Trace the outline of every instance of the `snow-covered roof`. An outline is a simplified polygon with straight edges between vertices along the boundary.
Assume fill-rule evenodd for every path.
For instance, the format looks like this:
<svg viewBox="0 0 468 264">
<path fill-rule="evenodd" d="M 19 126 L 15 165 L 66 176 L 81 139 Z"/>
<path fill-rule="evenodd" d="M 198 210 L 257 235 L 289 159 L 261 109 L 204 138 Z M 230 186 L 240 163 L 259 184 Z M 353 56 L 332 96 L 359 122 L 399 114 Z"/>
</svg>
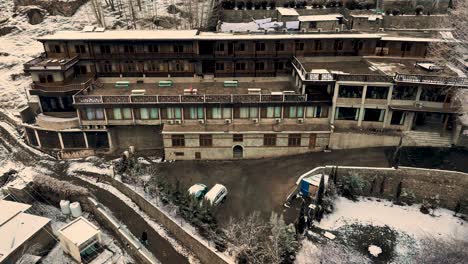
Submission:
<svg viewBox="0 0 468 264">
<path fill-rule="evenodd" d="M 338 20 L 339 17 L 344 17 L 340 14 L 331 14 L 327 15 L 313 15 L 303 16 L 299 16 L 299 21 L 303 22 L 322 21 L 333 21 Z"/>
<path fill-rule="evenodd" d="M 162 40 L 192 40 L 197 34 L 198 30 L 124 30 L 126 31 L 118 30 L 106 30 L 108 31 L 100 32 L 68 31 L 59 31 L 54 34 L 38 38 L 39 41 L 49 40 L 99 40 L 103 41 L 108 40 L 151 40 L 155 39 Z"/>
<path fill-rule="evenodd" d="M 0 256 L 0 263 L 19 247 L 33 236 L 42 228 L 50 222 L 50 219 L 25 213 L 23 212 L 31 206 L 27 204 L 13 202 L 9 201 L 1 200 L 0 203 Z"/>
<path fill-rule="evenodd" d="M 323 174 L 314 174 L 316 175 L 309 176 L 302 179 L 303 181 L 307 182 L 311 185 L 319 187 L 321 179 L 322 175 Z M 328 182 L 329 175 L 324 175 L 324 186 L 327 186 Z"/>
<path fill-rule="evenodd" d="M 383 19 L 383 16 L 381 15 L 369 14 L 365 15 L 367 14 L 361 14 L 359 15 L 350 15 L 354 18 L 366 18 L 370 21 L 374 21 L 378 19 Z"/>
<path fill-rule="evenodd" d="M 283 16 L 299 16 L 298 12 L 295 9 L 291 8 L 285 8 L 281 7 L 276 9 L 278 12 L 279 13 Z"/>
<path fill-rule="evenodd" d="M 84 218 L 81 216 L 63 227 L 58 232 L 69 240 L 74 244 L 78 246 L 100 233 L 99 228 L 94 225 Z"/>
<path fill-rule="evenodd" d="M 382 37 L 377 34 L 353 33 L 343 34 L 295 34 L 291 33 L 273 34 L 241 34 L 225 33 L 205 32 L 201 32 L 197 37 L 197 39 L 202 40 L 250 40 L 254 39 L 263 40 L 274 40 L 285 39 L 289 40 L 300 39 L 367 39 L 379 39 Z M 290 21 L 294 22 L 298 23 L 298 21 Z"/>
</svg>

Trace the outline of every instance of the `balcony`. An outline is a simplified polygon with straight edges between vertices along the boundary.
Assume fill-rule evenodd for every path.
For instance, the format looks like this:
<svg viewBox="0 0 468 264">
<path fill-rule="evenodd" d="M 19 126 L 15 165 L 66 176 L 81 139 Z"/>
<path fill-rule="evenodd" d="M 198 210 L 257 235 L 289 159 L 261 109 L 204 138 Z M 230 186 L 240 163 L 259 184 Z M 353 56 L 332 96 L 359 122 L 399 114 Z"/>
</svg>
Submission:
<svg viewBox="0 0 468 264">
<path fill-rule="evenodd" d="M 61 59 L 48 58 L 44 52 L 40 56 L 29 61 L 24 64 L 24 69 L 26 72 L 35 71 L 45 71 L 43 70 L 52 71 L 64 71 L 68 69 L 77 63 L 80 57 L 76 56 L 69 58 L 59 58 Z"/>
<path fill-rule="evenodd" d="M 77 118 L 76 112 L 55 112 L 53 113 L 42 113 L 36 116 L 36 124 L 40 127 L 53 130 L 60 130 L 74 128 L 79 126 L 78 116 Z"/>
<path fill-rule="evenodd" d="M 445 77 L 435 76 L 423 75 L 401 74 L 397 74 L 394 78 L 395 82 L 410 83 L 416 83 L 434 85 L 460 86 L 467 87 L 468 85 L 468 78 L 464 77 Z"/>
<path fill-rule="evenodd" d="M 94 81 L 94 76 L 80 76 L 82 77 L 77 77 L 71 80 L 64 83 L 60 82 L 54 83 L 32 83 L 30 87 L 31 87 L 30 91 L 29 91 L 31 95 L 35 95 L 46 94 L 50 95 L 55 93 L 56 94 L 70 93 L 73 94 L 79 91 L 89 87 Z"/>
<path fill-rule="evenodd" d="M 162 58 L 191 58 L 197 55 L 193 52 L 174 52 L 168 53 L 156 52 L 150 53 L 152 52 L 140 52 L 138 53 L 95 53 L 94 56 L 97 59 L 130 59 L 128 60 L 137 59 L 141 59 Z"/>
</svg>

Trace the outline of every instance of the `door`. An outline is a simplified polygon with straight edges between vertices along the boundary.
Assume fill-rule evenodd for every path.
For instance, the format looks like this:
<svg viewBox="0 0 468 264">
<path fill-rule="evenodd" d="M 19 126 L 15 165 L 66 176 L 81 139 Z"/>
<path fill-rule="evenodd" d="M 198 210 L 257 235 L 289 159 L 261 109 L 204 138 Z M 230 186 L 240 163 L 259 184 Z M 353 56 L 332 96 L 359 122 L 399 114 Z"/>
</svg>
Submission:
<svg viewBox="0 0 468 264">
<path fill-rule="evenodd" d="M 234 145 L 233 152 L 233 158 L 238 159 L 243 158 L 243 147 L 238 145 L 236 145 L 235 147 Z"/>
<path fill-rule="evenodd" d="M 314 149 L 316 145 L 316 134 L 310 134 L 309 141 L 309 149 Z"/>
<path fill-rule="evenodd" d="M 229 43 L 228 46 L 228 55 L 233 55 L 234 49 L 234 43 Z"/>
<path fill-rule="evenodd" d="M 300 192 L 301 192 L 303 197 L 306 196 L 308 196 L 309 192 L 309 183 L 303 180 L 302 179 L 300 186 Z"/>
<path fill-rule="evenodd" d="M 215 61 L 209 60 L 207 61 L 203 61 L 202 64 L 202 73 L 205 74 L 214 74 L 215 70 Z"/>
</svg>

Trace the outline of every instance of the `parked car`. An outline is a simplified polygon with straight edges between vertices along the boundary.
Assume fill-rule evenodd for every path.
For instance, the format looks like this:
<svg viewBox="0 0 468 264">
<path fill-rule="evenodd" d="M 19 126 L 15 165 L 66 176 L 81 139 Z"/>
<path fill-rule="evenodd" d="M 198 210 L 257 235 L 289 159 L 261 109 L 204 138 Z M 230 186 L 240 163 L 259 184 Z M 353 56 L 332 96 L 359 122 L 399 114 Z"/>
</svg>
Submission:
<svg viewBox="0 0 468 264">
<path fill-rule="evenodd" d="M 207 186 L 203 184 L 199 183 L 192 185 L 188 190 L 189 194 L 194 196 L 196 199 L 200 200 L 204 197 L 208 190 Z"/>
<path fill-rule="evenodd" d="M 205 196 L 205 200 L 209 201 L 212 204 L 210 205 L 216 206 L 226 198 L 228 192 L 226 187 L 223 185 L 219 184 L 215 184 L 208 192 Z"/>
</svg>

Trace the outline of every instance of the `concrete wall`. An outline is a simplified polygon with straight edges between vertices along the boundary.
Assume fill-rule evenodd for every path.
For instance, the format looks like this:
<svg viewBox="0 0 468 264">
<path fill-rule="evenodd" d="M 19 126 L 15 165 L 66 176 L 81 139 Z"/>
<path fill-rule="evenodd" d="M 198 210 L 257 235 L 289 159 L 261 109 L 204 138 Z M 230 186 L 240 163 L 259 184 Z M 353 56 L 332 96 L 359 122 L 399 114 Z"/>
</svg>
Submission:
<svg viewBox="0 0 468 264">
<path fill-rule="evenodd" d="M 424 8 L 424 12 L 430 10 L 434 13 L 446 13 L 447 11 L 450 0 L 439 0 L 437 5 L 433 6 L 435 1 L 431 0 L 417 0 L 413 1 L 395 0 L 383 0 L 382 3 L 382 9 L 386 11 L 389 10 L 397 9 L 401 12 L 410 13 L 414 13 L 415 6 L 422 5 Z"/>
<path fill-rule="evenodd" d="M 244 138 L 242 142 L 233 142 L 233 133 L 219 134 L 213 134 L 213 147 L 199 147 L 199 134 L 185 134 L 185 147 L 172 147 L 171 134 L 166 134 L 163 136 L 165 149 L 165 158 L 171 160 L 187 160 L 194 159 L 197 152 L 201 155 L 201 159 L 210 160 L 233 159 L 234 146 L 241 146 L 243 149 L 243 158 L 247 159 L 273 157 L 297 154 L 323 150 L 329 143 L 329 133 L 324 133 L 316 134 L 316 138 L 315 147 L 309 147 L 310 133 L 301 133 L 301 145 L 296 147 L 288 146 L 288 134 L 284 133 L 277 133 L 276 146 L 264 146 L 264 134 L 243 134 Z"/>
<path fill-rule="evenodd" d="M 163 147 L 161 132 L 162 126 L 124 126 L 114 127 L 109 129 L 112 139 L 113 144 L 115 148 L 122 149 L 128 149 L 129 146 L 134 146 L 136 150 L 159 149 Z"/>
<path fill-rule="evenodd" d="M 421 29 L 438 28 L 442 28 L 447 27 L 443 24 L 447 23 L 448 17 L 444 15 L 437 15 L 427 16 L 401 15 L 399 16 L 384 16 L 382 27 L 387 28 L 402 28 Z"/>
<path fill-rule="evenodd" d="M 393 146 L 397 146 L 400 140 L 400 136 L 396 135 L 391 135 L 373 134 L 365 133 L 343 132 L 335 132 L 331 134 L 330 141 L 330 149 L 344 149 L 361 148 L 372 147 Z"/>
<path fill-rule="evenodd" d="M 415 196 L 415 202 L 420 203 L 425 199 L 438 195 L 440 199 L 440 206 L 453 210 L 459 200 L 461 201 L 463 212 L 468 214 L 468 174 L 459 172 L 428 169 L 401 167 L 397 169 L 368 169 L 348 167 L 338 167 L 338 181 L 343 177 L 351 175 L 357 176 L 364 180 L 367 185 L 362 194 L 368 196 L 382 197 L 388 199 L 395 199 L 399 183 L 402 182 L 402 186 L 403 190 L 412 192 Z M 385 181 L 383 190 L 381 191 L 382 181 Z M 373 191 L 371 193 L 372 185 L 374 185 Z"/>
</svg>

